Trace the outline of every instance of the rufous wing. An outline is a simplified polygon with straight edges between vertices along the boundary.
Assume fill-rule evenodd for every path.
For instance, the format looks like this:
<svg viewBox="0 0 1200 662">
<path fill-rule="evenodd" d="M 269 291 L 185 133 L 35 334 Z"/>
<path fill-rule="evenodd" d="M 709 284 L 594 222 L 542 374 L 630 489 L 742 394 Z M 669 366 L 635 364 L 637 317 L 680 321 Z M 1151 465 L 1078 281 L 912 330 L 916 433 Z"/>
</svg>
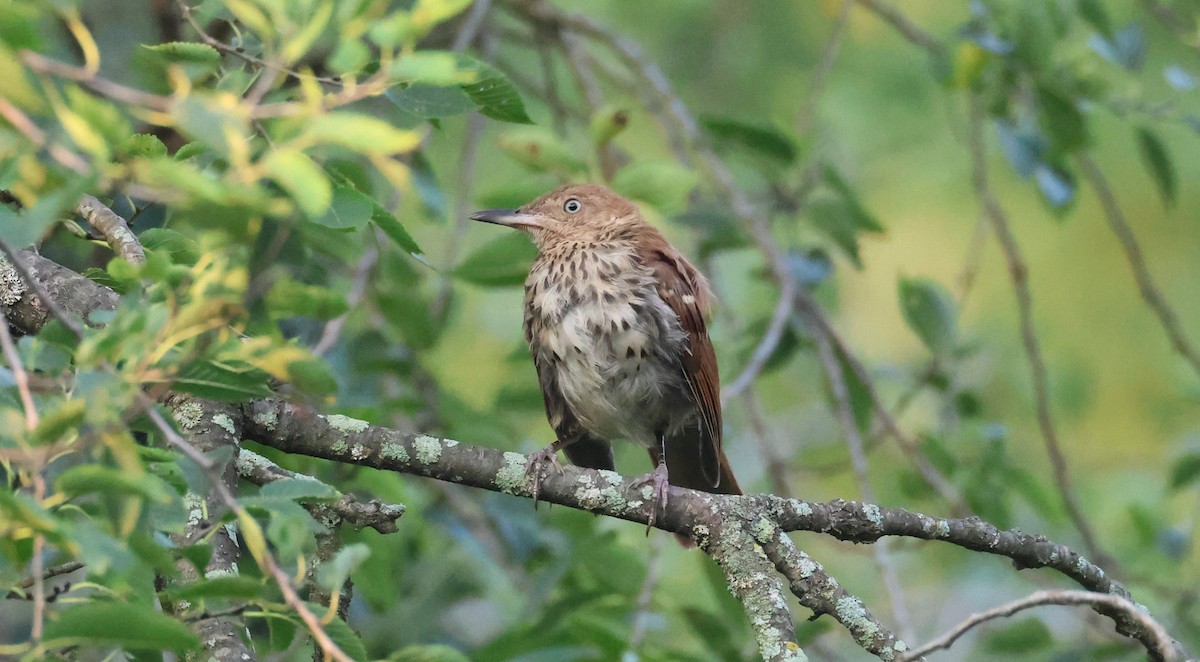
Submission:
<svg viewBox="0 0 1200 662">
<path fill-rule="evenodd" d="M 643 238 L 641 260 L 654 270 L 658 295 L 676 314 L 684 331 L 688 334 L 689 349 L 681 358 L 681 367 L 699 411 L 698 446 L 693 452 L 700 454 L 696 461 L 708 486 L 707 491 L 722 487 L 722 482 L 732 482 L 732 476 L 722 452 L 722 423 L 718 369 L 715 353 L 706 328 L 706 316 L 709 310 L 711 297 L 706 280 L 683 256 L 655 231 L 652 235 Z M 667 447 L 668 469 L 674 464 L 671 451 L 681 452 Z M 736 482 L 718 491 L 737 490 Z M 707 489 L 698 485 L 691 486 L 672 480 L 672 484 Z M 691 465 L 692 459 L 684 461 Z"/>
</svg>

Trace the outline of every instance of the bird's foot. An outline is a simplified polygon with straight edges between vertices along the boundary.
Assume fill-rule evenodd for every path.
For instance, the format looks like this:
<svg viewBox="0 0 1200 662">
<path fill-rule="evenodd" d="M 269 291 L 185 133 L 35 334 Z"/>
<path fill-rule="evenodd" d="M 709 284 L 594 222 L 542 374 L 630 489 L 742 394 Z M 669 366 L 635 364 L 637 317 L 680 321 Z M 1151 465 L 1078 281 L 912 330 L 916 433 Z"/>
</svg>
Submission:
<svg viewBox="0 0 1200 662">
<path fill-rule="evenodd" d="M 668 476 L 668 471 L 665 463 L 661 463 L 651 472 L 633 480 L 632 484 L 635 488 L 647 486 L 651 486 L 651 493 L 650 498 L 652 505 L 647 524 L 647 534 L 655 525 L 659 511 L 665 512 L 668 502 L 669 487 Z"/>
<path fill-rule="evenodd" d="M 559 475 L 563 475 L 563 469 L 557 457 L 560 443 L 556 442 L 529 455 L 527 460 L 525 473 L 527 477 L 532 476 L 532 498 L 536 509 L 538 504 L 543 465 L 550 464 Z"/>
</svg>

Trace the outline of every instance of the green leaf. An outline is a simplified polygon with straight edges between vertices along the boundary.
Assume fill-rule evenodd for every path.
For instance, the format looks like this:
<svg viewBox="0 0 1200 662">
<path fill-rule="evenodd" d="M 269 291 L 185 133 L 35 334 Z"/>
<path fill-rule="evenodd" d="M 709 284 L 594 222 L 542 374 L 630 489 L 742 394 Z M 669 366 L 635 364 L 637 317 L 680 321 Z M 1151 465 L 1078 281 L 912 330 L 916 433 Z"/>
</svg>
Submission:
<svg viewBox="0 0 1200 662">
<path fill-rule="evenodd" d="M 1059 89 L 1044 85 L 1038 87 L 1036 96 L 1038 104 L 1039 123 L 1054 149 L 1061 153 L 1068 153 L 1088 145 L 1089 137 L 1086 119 L 1074 100 Z"/>
<path fill-rule="evenodd" d="M 474 284 L 486 286 L 509 286 L 522 284 L 527 276 L 530 264 L 535 257 L 537 252 L 529 238 L 518 232 L 508 231 L 508 233 L 484 246 L 464 259 L 453 272 L 458 278 Z"/>
<path fill-rule="evenodd" d="M 288 379 L 298 389 L 310 395 L 326 395 L 336 393 L 338 389 L 338 385 L 324 361 L 312 357 L 294 361 L 288 364 Z"/>
<path fill-rule="evenodd" d="M 414 256 L 422 255 L 422 250 L 396 217 L 381 206 L 377 204 L 371 219 L 384 233 L 402 248 Z"/>
<path fill-rule="evenodd" d="M 199 65 L 194 71 L 214 71 L 219 67 L 221 55 L 216 49 L 206 44 L 193 42 L 169 42 L 150 46 L 142 44 L 142 48 L 161 57 L 163 61 L 178 64 Z"/>
<path fill-rule="evenodd" d="M 94 179 L 89 176 L 82 176 L 72 179 L 64 186 L 39 198 L 35 204 L 19 213 L 13 210 L 7 205 L 0 205 L 0 234 L 9 246 L 16 248 L 23 248 L 35 244 L 42 236 L 52 223 L 73 215 L 73 211 L 77 205 L 81 195 L 93 185 Z"/>
<path fill-rule="evenodd" d="M 576 148 L 564 142 L 549 129 L 530 126 L 510 130 L 497 137 L 497 145 L 505 154 L 534 171 L 541 172 L 550 172 L 563 175 L 586 172 L 588 166 L 586 160 Z"/>
<path fill-rule="evenodd" d="M 55 479 L 56 489 L 75 496 L 92 493 L 122 494 L 142 497 L 154 501 L 161 501 L 167 498 L 160 482 L 149 476 L 136 474 L 100 465 L 86 464 L 73 467 L 65 471 Z"/>
<path fill-rule="evenodd" d="M 316 500 L 320 501 L 336 499 L 340 496 L 335 489 L 311 477 L 291 477 L 268 483 L 261 488 L 261 496 L 297 500 L 311 501 Z"/>
<path fill-rule="evenodd" d="M 953 352 L 957 345 L 957 312 L 953 299 L 940 284 L 927 279 L 917 278 L 901 278 L 898 285 L 898 293 L 901 310 L 906 323 L 935 355 L 946 356 Z"/>
<path fill-rule="evenodd" d="M 152 134 L 142 133 L 138 133 L 130 136 L 122 145 L 120 151 L 131 156 L 162 157 L 168 156 L 168 151 L 164 143 L 156 136 Z"/>
<path fill-rule="evenodd" d="M 170 650 L 181 653 L 199 648 L 200 642 L 187 626 L 147 605 L 113 602 L 89 602 L 70 607 L 48 622 L 43 635 L 47 644 L 54 648 L 73 645 L 92 645 L 99 644 L 118 645 L 129 649 Z"/>
<path fill-rule="evenodd" d="M 281 186 L 297 203 L 303 212 L 311 218 L 323 214 L 332 203 L 332 187 L 324 171 L 306 155 L 298 150 L 284 148 L 272 150 L 262 162 L 265 172 Z"/>
<path fill-rule="evenodd" d="M 332 641 L 347 655 L 358 662 L 365 662 L 370 659 L 362 642 L 357 633 L 343 620 L 336 618 L 324 625 L 325 631 Z M 317 614 L 321 614 L 327 607 L 323 605 L 315 605 L 311 603 L 307 603 L 310 610 Z"/>
<path fill-rule="evenodd" d="M 202 579 L 186 584 L 176 585 L 167 589 L 168 595 L 177 600 L 194 600 L 206 598 L 226 598 L 248 600 L 253 600 L 262 596 L 263 590 L 263 584 L 261 580 L 242 576 L 219 576 L 211 578 Z"/>
<path fill-rule="evenodd" d="M 695 173 L 672 160 L 642 161 L 628 165 L 617 172 L 612 182 L 612 188 L 626 197 L 646 202 L 665 214 L 672 214 L 686 209 L 688 196 L 699 183 L 699 178 Z"/>
<path fill-rule="evenodd" d="M 866 232 L 879 233 L 884 231 L 883 225 L 870 213 L 862 203 L 856 192 L 849 186 L 839 172 L 832 166 L 825 164 L 822 168 L 822 176 L 824 181 L 841 199 L 845 206 L 850 218 L 858 229 Z"/>
<path fill-rule="evenodd" d="M 345 545 L 331 560 L 323 564 L 318 568 L 317 579 L 318 584 L 329 591 L 338 591 L 354 570 L 370 556 L 370 548 L 364 544 L 359 543 Z"/>
<path fill-rule="evenodd" d="M 394 88 L 385 94 L 400 110 L 422 119 L 433 119 L 463 114 L 475 108 L 475 104 L 462 88 L 455 86 L 442 86 L 417 82 L 405 88 Z"/>
<path fill-rule="evenodd" d="M 479 112 L 485 116 L 501 121 L 522 124 L 532 124 L 520 96 L 512 82 L 502 73 L 490 65 L 459 53 L 459 66 L 460 70 L 473 71 L 476 75 L 475 82 L 462 85 L 462 89 L 478 107 Z"/>
<path fill-rule="evenodd" d="M 323 216 L 313 219 L 317 224 L 336 229 L 358 229 L 371 220 L 375 205 L 375 201 L 351 186 L 335 184 L 333 188 L 333 196 L 329 208 Z"/>
<path fill-rule="evenodd" d="M 300 283 L 286 277 L 281 277 L 275 281 L 266 297 L 272 318 L 277 319 L 291 317 L 308 317 L 319 320 L 329 320 L 345 313 L 348 309 L 345 294 L 325 287 Z"/>
<path fill-rule="evenodd" d="M 1156 134 L 1147 128 L 1142 127 L 1137 130 L 1139 152 L 1147 168 L 1149 169 L 1165 205 L 1172 206 L 1176 200 L 1178 185 L 1178 176 L 1166 146 Z"/>
<path fill-rule="evenodd" d="M 165 252 L 169 254 L 173 263 L 181 265 L 194 265 L 201 255 L 200 250 L 194 240 L 181 232 L 166 228 L 150 228 L 139 234 L 139 239 L 144 249 L 148 252 Z"/>
<path fill-rule="evenodd" d="M 705 130 L 720 144 L 739 146 L 759 155 L 767 157 L 786 165 L 794 164 L 800 152 L 791 136 L 776 128 L 724 117 L 702 116 L 700 121 Z"/>
<path fill-rule="evenodd" d="M 1200 479 L 1200 451 L 1194 451 L 1182 456 L 1172 464 L 1169 481 L 1170 490 L 1178 490 L 1188 486 Z"/>
<path fill-rule="evenodd" d="M 358 113 L 346 112 L 335 112 L 317 116 L 306 125 L 305 137 L 324 143 L 339 145 L 366 154 L 376 154 L 387 155 L 409 152 L 419 145 L 422 139 L 421 132 L 399 129 L 378 118 Z"/>
<path fill-rule="evenodd" d="M 1108 38 L 1112 38 L 1113 30 L 1112 23 L 1101 0 L 1079 0 L 1078 5 L 1078 9 L 1080 16 L 1098 32 L 1102 35 Z"/>
<path fill-rule="evenodd" d="M 248 398 L 263 397 L 273 394 L 267 383 L 267 373 L 245 366 L 240 366 L 204 360 L 190 363 L 184 367 L 173 381 L 174 389 L 209 399 L 233 402 L 244 400 Z"/>
<path fill-rule="evenodd" d="M 75 398 L 59 402 L 52 410 L 44 411 L 37 426 L 31 434 L 31 441 L 35 444 L 43 444 L 52 443 L 62 440 L 69 433 L 77 429 L 83 422 L 86 412 L 86 402 L 82 399 Z"/>
</svg>

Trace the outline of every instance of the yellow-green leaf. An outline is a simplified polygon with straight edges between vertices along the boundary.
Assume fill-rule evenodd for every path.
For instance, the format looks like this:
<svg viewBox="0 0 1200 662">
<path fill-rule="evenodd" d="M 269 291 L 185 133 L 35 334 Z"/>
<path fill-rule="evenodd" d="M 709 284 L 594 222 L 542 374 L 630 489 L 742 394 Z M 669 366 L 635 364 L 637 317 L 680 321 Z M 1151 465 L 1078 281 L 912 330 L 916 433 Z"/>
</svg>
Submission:
<svg viewBox="0 0 1200 662">
<path fill-rule="evenodd" d="M 335 144 L 369 154 L 393 154 L 411 151 L 419 145 L 422 137 L 420 132 L 399 129 L 380 119 L 368 115 L 346 112 L 326 114 L 315 118 L 307 128 L 307 137 L 322 143 Z"/>
<path fill-rule="evenodd" d="M 325 212 L 332 200 L 332 187 L 326 175 L 316 163 L 305 154 L 297 150 L 284 148 L 272 151 L 262 162 L 265 173 L 276 181 L 296 202 L 304 213 L 311 217 L 317 217 Z"/>
</svg>

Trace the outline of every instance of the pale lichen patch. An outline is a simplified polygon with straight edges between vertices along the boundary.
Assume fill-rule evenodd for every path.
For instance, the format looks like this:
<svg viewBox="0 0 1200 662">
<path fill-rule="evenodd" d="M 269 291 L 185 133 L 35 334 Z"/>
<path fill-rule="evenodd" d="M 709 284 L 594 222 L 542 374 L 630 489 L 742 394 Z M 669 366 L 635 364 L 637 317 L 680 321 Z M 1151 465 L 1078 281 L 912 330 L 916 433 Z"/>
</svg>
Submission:
<svg viewBox="0 0 1200 662">
<path fill-rule="evenodd" d="M 269 431 L 274 431 L 278 424 L 278 418 L 277 413 L 273 410 L 265 410 L 255 413 L 252 420 L 257 424 Z"/>
<path fill-rule="evenodd" d="M 529 493 L 526 471 L 526 457 L 514 452 L 505 452 L 503 456 L 504 464 L 497 472 L 494 483 L 504 493 L 516 495 Z"/>
<path fill-rule="evenodd" d="M 852 596 L 843 596 L 837 600 L 835 607 L 839 621 L 846 625 L 851 631 L 860 645 L 864 645 L 875 639 L 879 634 L 879 626 L 870 619 L 866 610 L 861 601 Z"/>
<path fill-rule="evenodd" d="M 216 413 L 212 418 L 213 423 L 221 428 L 231 435 L 236 435 L 236 429 L 234 422 L 228 414 L 224 413 Z"/>
<path fill-rule="evenodd" d="M 381 453 L 382 457 L 399 461 L 405 463 L 409 462 L 409 456 L 406 449 L 402 444 L 389 442 L 381 445 Z"/>
<path fill-rule="evenodd" d="M 351 457 L 356 460 L 361 460 L 368 456 L 368 450 L 363 444 L 356 444 L 351 447 L 350 452 Z"/>
<path fill-rule="evenodd" d="M 948 538 L 950 535 L 950 527 L 948 522 L 943 519 L 938 519 L 936 526 L 936 535 L 940 538 Z"/>
<path fill-rule="evenodd" d="M 340 454 L 346 453 L 348 449 L 348 445 L 345 439 L 337 439 L 330 445 L 330 449 L 334 452 Z"/>
<path fill-rule="evenodd" d="M 442 447 L 440 441 L 436 438 L 426 435 L 420 435 L 415 438 L 413 444 L 415 451 L 417 460 L 422 463 L 427 464 L 435 463 L 439 461 L 441 457 Z"/>
<path fill-rule="evenodd" d="M 200 404 L 194 401 L 189 400 L 176 407 L 173 412 L 173 416 L 175 419 L 184 430 L 191 430 L 203 420 L 204 411 Z"/>
<path fill-rule="evenodd" d="M 863 504 L 863 511 L 866 518 L 878 526 L 882 526 L 883 522 L 883 517 L 880 508 L 874 504 Z"/>
<path fill-rule="evenodd" d="M 325 417 L 329 425 L 333 428 L 343 433 L 357 433 L 366 430 L 370 425 L 365 421 L 339 414 L 333 414 Z"/>
<path fill-rule="evenodd" d="M 14 266 L 8 262 L 4 256 L 0 255 L 0 304 L 10 306 L 20 301 L 27 289 L 27 286 Z"/>
</svg>

